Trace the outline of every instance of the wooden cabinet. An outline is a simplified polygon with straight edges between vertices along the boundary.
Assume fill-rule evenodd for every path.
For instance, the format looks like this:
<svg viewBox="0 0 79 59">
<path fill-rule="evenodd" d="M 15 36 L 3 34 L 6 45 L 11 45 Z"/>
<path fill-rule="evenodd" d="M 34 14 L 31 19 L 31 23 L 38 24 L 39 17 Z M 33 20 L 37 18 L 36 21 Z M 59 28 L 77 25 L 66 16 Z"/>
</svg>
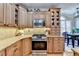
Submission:
<svg viewBox="0 0 79 59">
<path fill-rule="evenodd" d="M 51 17 L 51 27 L 60 27 L 60 8 L 52 8 L 50 9 Z"/>
<path fill-rule="evenodd" d="M 46 13 L 47 12 L 33 12 L 32 16 L 34 17 L 32 17 L 34 21 L 34 19 L 40 19 L 45 20 L 46 18 L 45 19 Z"/>
<path fill-rule="evenodd" d="M 28 28 L 32 28 L 33 26 L 32 22 L 33 24 L 33 19 L 32 18 L 33 12 L 28 12 L 27 15 L 28 13 L 27 18 L 27 26 Z"/>
<path fill-rule="evenodd" d="M 48 37 L 47 42 L 47 52 L 49 53 L 53 53 L 53 38 L 52 37 Z"/>
<path fill-rule="evenodd" d="M 19 7 L 19 11 L 18 16 L 19 14 L 18 19 L 18 26 L 21 27 L 27 27 L 27 13 L 26 9 L 20 6 Z"/>
<path fill-rule="evenodd" d="M 15 4 L 7 3 L 6 3 L 4 5 L 4 24 L 8 25 L 9 26 L 15 26 Z"/>
<path fill-rule="evenodd" d="M 0 51 L 0 56 L 5 56 L 5 50 L 1 50 L 3 51 Z"/>
<path fill-rule="evenodd" d="M 21 48 L 22 50 L 21 44 L 22 46 L 21 41 L 19 41 L 15 43 L 7 48 L 6 49 L 6 55 L 9 56 L 21 56 L 22 55 L 22 51 Z"/>
<path fill-rule="evenodd" d="M 56 37 L 55 39 L 54 37 L 53 46 L 54 44 L 53 48 L 53 52 L 56 53 L 63 53 L 64 51 L 64 38 L 62 37 Z"/>
<path fill-rule="evenodd" d="M 43 25 L 44 23 L 43 27 L 46 27 L 46 12 L 33 12 L 32 19 L 32 21 L 37 20 L 41 20 L 39 19 L 44 20 L 44 21 Z M 33 27 L 36 27 L 34 24 Z"/>
<path fill-rule="evenodd" d="M 64 51 L 64 38 L 62 37 L 49 37 L 47 43 L 47 52 L 50 53 L 63 53 Z"/>
<path fill-rule="evenodd" d="M 4 19 L 3 8 L 3 3 L 0 3 L 0 25 L 4 25 Z"/>
<path fill-rule="evenodd" d="M 50 25 L 51 21 L 51 16 L 50 12 L 46 12 L 46 18 L 45 22 L 46 20 L 45 24 L 46 22 L 46 27 L 49 28 L 51 27 L 51 23 Z"/>
<path fill-rule="evenodd" d="M 31 52 L 32 54 L 32 39 L 30 38 L 26 38 L 24 39 L 23 40 L 23 56 L 26 56 L 30 54 Z"/>
<path fill-rule="evenodd" d="M 56 36 L 60 36 L 60 28 L 58 27 L 52 27 L 51 30 L 51 35 Z"/>
<path fill-rule="evenodd" d="M 51 17 L 50 25 L 52 30 L 51 31 L 51 35 L 56 36 L 60 36 L 60 12 L 60 8 L 51 8 L 50 11 L 51 16 L 50 19 Z M 52 29 L 56 28 L 55 29 L 55 30 Z M 58 29 L 59 27 L 59 30 L 56 29 Z"/>
</svg>

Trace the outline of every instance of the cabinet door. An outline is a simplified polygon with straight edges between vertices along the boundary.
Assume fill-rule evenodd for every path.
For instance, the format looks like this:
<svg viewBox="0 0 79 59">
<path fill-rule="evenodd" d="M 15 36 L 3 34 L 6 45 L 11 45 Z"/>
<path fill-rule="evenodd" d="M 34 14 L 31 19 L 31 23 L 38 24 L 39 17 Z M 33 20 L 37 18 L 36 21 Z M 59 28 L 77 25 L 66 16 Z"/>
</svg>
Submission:
<svg viewBox="0 0 79 59">
<path fill-rule="evenodd" d="M 50 28 L 51 24 L 50 25 L 51 21 L 51 19 L 50 15 L 51 17 L 50 12 L 46 12 L 46 27 L 49 28 Z"/>
<path fill-rule="evenodd" d="M 24 39 L 23 40 L 23 53 L 24 57 L 25 55 L 29 55 L 32 51 L 32 39 L 30 38 L 26 38 Z"/>
<path fill-rule="evenodd" d="M 28 28 L 32 28 L 33 27 L 32 24 L 33 26 L 32 22 L 33 22 L 32 16 L 33 12 L 28 12 L 27 15 L 28 13 L 27 18 L 27 22 L 28 26 L 27 24 Z"/>
<path fill-rule="evenodd" d="M 9 56 L 20 56 L 22 52 L 21 48 L 22 50 L 21 45 L 21 41 L 19 41 L 15 43 L 7 48 L 6 49 L 6 55 Z"/>
<path fill-rule="evenodd" d="M 10 22 L 11 26 L 15 26 L 15 4 L 11 4 L 11 24 Z"/>
<path fill-rule="evenodd" d="M 53 42 L 54 47 L 53 52 L 57 53 L 61 53 L 64 52 L 64 38 L 58 37 L 59 38 L 54 38 L 54 44 Z"/>
<path fill-rule="evenodd" d="M 5 50 L 1 50 L 3 51 L 0 51 L 0 56 L 5 56 Z"/>
<path fill-rule="evenodd" d="M 4 23 L 9 26 L 15 26 L 15 5 L 13 4 L 7 3 L 5 4 L 4 5 Z"/>
<path fill-rule="evenodd" d="M 4 21 L 3 12 L 3 3 L 0 3 L 0 25 L 4 25 Z"/>
<path fill-rule="evenodd" d="M 18 20 L 19 27 L 27 27 L 27 13 L 26 9 L 20 6 L 19 7 L 19 12 L 18 16 L 19 14 L 18 18 L 19 16 L 19 22 Z"/>
<path fill-rule="evenodd" d="M 51 38 L 48 38 L 47 43 L 47 52 L 49 53 L 53 53 L 53 38 L 49 37 Z"/>
</svg>

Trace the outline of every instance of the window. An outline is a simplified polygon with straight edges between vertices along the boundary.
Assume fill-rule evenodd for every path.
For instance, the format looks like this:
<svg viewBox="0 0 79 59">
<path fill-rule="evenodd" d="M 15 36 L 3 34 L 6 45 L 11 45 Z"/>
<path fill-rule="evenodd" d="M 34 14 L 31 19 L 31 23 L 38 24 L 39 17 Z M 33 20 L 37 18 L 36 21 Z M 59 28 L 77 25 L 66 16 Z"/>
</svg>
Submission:
<svg viewBox="0 0 79 59">
<path fill-rule="evenodd" d="M 67 32 L 70 33 L 71 31 L 71 21 L 69 20 L 67 20 L 63 17 L 62 16 L 60 21 L 61 33 L 61 37 L 63 32 Z"/>
</svg>

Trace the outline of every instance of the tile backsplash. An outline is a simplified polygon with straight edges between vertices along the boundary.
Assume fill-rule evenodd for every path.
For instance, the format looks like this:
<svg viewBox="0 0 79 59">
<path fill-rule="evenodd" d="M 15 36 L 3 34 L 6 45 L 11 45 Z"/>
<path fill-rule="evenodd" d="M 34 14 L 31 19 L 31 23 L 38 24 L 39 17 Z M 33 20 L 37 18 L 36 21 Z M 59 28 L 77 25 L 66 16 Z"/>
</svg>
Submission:
<svg viewBox="0 0 79 59">
<path fill-rule="evenodd" d="M 20 30 L 18 28 L 6 27 L 0 27 L 0 40 L 3 39 L 4 39 L 16 36 L 17 34 L 22 35 L 20 34 L 26 35 L 39 34 L 46 34 L 46 31 L 51 29 L 47 28 L 27 28 Z"/>
<path fill-rule="evenodd" d="M 11 28 L 7 27 L 0 27 L 0 40 L 3 39 L 7 38 L 14 37 L 16 32 L 17 28 L 15 28 L 9 27 Z"/>
<path fill-rule="evenodd" d="M 48 28 L 25 28 L 27 29 L 23 29 L 25 35 L 32 34 L 46 34 L 46 30 L 51 30 Z"/>
</svg>

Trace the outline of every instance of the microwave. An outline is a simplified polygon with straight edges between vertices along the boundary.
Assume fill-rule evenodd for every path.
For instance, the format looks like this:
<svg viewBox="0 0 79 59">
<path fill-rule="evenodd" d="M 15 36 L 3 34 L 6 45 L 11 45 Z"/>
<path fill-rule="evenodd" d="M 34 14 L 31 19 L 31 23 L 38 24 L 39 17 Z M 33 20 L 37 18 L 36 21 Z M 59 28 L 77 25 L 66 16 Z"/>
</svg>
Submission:
<svg viewBox="0 0 79 59">
<path fill-rule="evenodd" d="M 33 27 L 38 28 L 45 27 L 45 20 L 43 19 L 34 19 L 33 22 Z"/>
</svg>

